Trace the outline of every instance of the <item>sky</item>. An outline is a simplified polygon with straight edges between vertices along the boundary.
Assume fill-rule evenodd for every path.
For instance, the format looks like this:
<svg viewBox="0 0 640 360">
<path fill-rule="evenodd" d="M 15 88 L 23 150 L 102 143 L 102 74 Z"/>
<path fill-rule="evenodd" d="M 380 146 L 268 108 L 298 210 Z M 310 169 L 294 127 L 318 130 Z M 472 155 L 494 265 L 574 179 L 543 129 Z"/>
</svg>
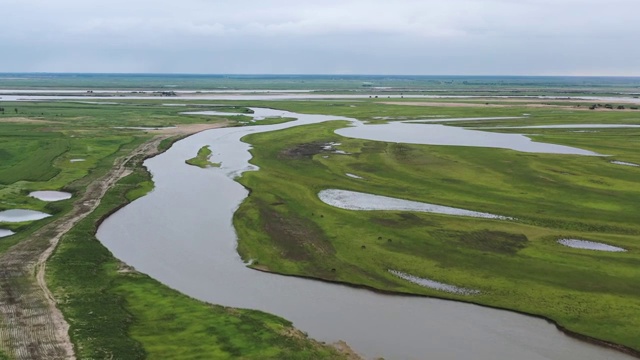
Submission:
<svg viewBox="0 0 640 360">
<path fill-rule="evenodd" d="M 444 75 L 553 75 L 640 76 L 640 0 L 634 0 L 265 0 L 186 0 L 174 1 L 130 0 L 1 0 L 3 17 L 0 21 L 0 72 L 204 73 L 215 74 L 385 74 Z"/>
</svg>

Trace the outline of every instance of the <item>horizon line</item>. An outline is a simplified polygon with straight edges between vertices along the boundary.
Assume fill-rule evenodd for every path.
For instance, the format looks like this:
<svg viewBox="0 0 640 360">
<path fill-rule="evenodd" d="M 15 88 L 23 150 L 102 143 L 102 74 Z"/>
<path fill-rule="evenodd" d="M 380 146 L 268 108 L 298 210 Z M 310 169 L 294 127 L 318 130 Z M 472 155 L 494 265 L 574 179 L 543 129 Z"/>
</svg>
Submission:
<svg viewBox="0 0 640 360">
<path fill-rule="evenodd" d="M 364 73 L 360 74 L 343 74 L 321 73 L 197 73 L 175 72 L 65 72 L 33 71 L 26 71 L 4 72 L 0 71 L 0 74 L 11 74 L 15 75 L 20 74 L 66 75 L 168 75 L 201 76 L 285 76 L 291 77 L 300 76 L 328 76 L 365 77 L 369 76 L 374 77 L 389 76 L 398 77 L 402 76 L 411 77 L 534 77 L 579 78 L 640 78 L 640 75 L 529 75 L 515 74 L 505 75 L 493 74 L 489 75 L 469 74 L 447 74 L 443 75 L 431 74 L 368 74 Z"/>
</svg>

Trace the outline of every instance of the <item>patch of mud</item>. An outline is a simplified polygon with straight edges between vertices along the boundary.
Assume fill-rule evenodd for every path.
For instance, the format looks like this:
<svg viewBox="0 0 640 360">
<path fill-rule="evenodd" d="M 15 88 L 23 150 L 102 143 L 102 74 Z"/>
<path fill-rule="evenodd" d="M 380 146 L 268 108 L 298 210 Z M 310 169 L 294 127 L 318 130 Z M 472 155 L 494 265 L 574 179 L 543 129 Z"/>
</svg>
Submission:
<svg viewBox="0 0 640 360">
<path fill-rule="evenodd" d="M 561 239 L 557 241 L 562 245 L 573 248 L 599 251 L 614 252 L 625 252 L 628 250 L 618 247 L 609 245 L 602 243 L 590 241 L 574 239 Z"/>
<path fill-rule="evenodd" d="M 326 150 L 327 144 L 322 142 L 313 142 L 311 143 L 307 143 L 299 144 L 293 147 L 285 149 L 280 152 L 280 156 L 284 158 L 295 159 L 311 158 L 315 155 L 320 153 Z"/>
<path fill-rule="evenodd" d="M 7 237 L 12 235 L 15 234 L 13 231 L 6 229 L 0 229 L 0 238 Z"/>
<path fill-rule="evenodd" d="M 383 196 L 352 191 L 333 189 L 321 190 L 318 195 L 321 201 L 329 205 L 344 209 L 351 210 L 370 211 L 375 210 L 398 211 L 414 211 L 459 216 L 464 216 L 493 219 L 506 220 L 513 220 L 513 218 L 504 216 L 438 205 Z"/>
<path fill-rule="evenodd" d="M 388 271 L 392 274 L 402 279 L 424 287 L 446 292 L 462 295 L 475 295 L 481 292 L 478 290 L 465 288 L 457 286 L 439 282 L 429 279 L 416 276 L 395 270 L 389 269 Z"/>
<path fill-rule="evenodd" d="M 20 209 L 12 209 L 10 210 L 0 211 L 0 222 L 14 223 L 39 220 L 51 216 L 51 215 L 41 212 L 32 210 Z"/>
<path fill-rule="evenodd" d="M 29 196 L 44 201 L 48 202 L 52 202 L 70 199 L 73 195 L 71 193 L 56 191 L 34 191 L 29 194 Z"/>
<path fill-rule="evenodd" d="M 301 159 L 305 158 L 310 159 L 316 154 L 325 153 L 329 152 L 337 154 L 350 154 L 340 150 L 336 150 L 335 147 L 341 145 L 341 143 L 329 142 L 313 142 L 311 143 L 307 143 L 299 144 L 293 147 L 285 149 L 280 152 L 280 156 L 284 158 L 295 159 Z M 329 158 L 326 155 L 322 158 Z"/>
</svg>

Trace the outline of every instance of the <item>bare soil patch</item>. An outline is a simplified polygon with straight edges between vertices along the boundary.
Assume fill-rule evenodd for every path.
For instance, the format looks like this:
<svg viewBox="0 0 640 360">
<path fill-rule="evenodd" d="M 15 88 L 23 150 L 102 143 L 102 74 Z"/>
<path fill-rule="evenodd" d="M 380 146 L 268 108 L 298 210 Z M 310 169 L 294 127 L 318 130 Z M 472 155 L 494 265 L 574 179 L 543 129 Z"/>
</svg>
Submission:
<svg viewBox="0 0 640 360">
<path fill-rule="evenodd" d="M 314 142 L 308 143 L 299 144 L 293 147 L 285 149 L 280 153 L 280 157 L 284 158 L 293 159 L 303 159 L 305 158 L 310 159 L 315 155 L 320 153 L 324 151 L 324 148 L 327 144 L 323 142 Z"/>
</svg>

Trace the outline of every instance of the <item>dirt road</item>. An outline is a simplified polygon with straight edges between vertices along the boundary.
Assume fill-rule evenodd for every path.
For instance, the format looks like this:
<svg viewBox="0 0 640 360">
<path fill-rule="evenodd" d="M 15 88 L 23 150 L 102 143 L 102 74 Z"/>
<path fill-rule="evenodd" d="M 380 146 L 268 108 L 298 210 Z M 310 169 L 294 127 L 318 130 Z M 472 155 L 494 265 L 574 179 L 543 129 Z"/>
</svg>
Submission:
<svg viewBox="0 0 640 360">
<path fill-rule="evenodd" d="M 76 201 L 71 211 L 36 231 L 31 237 L 17 244 L 0 256 L 0 348 L 10 356 L 19 359 L 75 359 L 73 346 L 69 336 L 69 325 L 56 305 L 56 301 L 47 286 L 45 278 L 46 262 L 53 252 L 61 239 L 70 229 L 96 209 L 107 190 L 132 171 L 126 165 L 128 161 L 137 157 L 145 158 L 158 153 L 158 145 L 164 139 L 178 135 L 188 135 L 211 128 L 224 127 L 226 123 L 216 124 L 198 124 L 179 126 L 170 130 L 165 129 L 158 131 L 157 135 L 137 148 L 127 155 L 117 159 L 109 172 L 89 185 L 83 196 Z"/>
</svg>

